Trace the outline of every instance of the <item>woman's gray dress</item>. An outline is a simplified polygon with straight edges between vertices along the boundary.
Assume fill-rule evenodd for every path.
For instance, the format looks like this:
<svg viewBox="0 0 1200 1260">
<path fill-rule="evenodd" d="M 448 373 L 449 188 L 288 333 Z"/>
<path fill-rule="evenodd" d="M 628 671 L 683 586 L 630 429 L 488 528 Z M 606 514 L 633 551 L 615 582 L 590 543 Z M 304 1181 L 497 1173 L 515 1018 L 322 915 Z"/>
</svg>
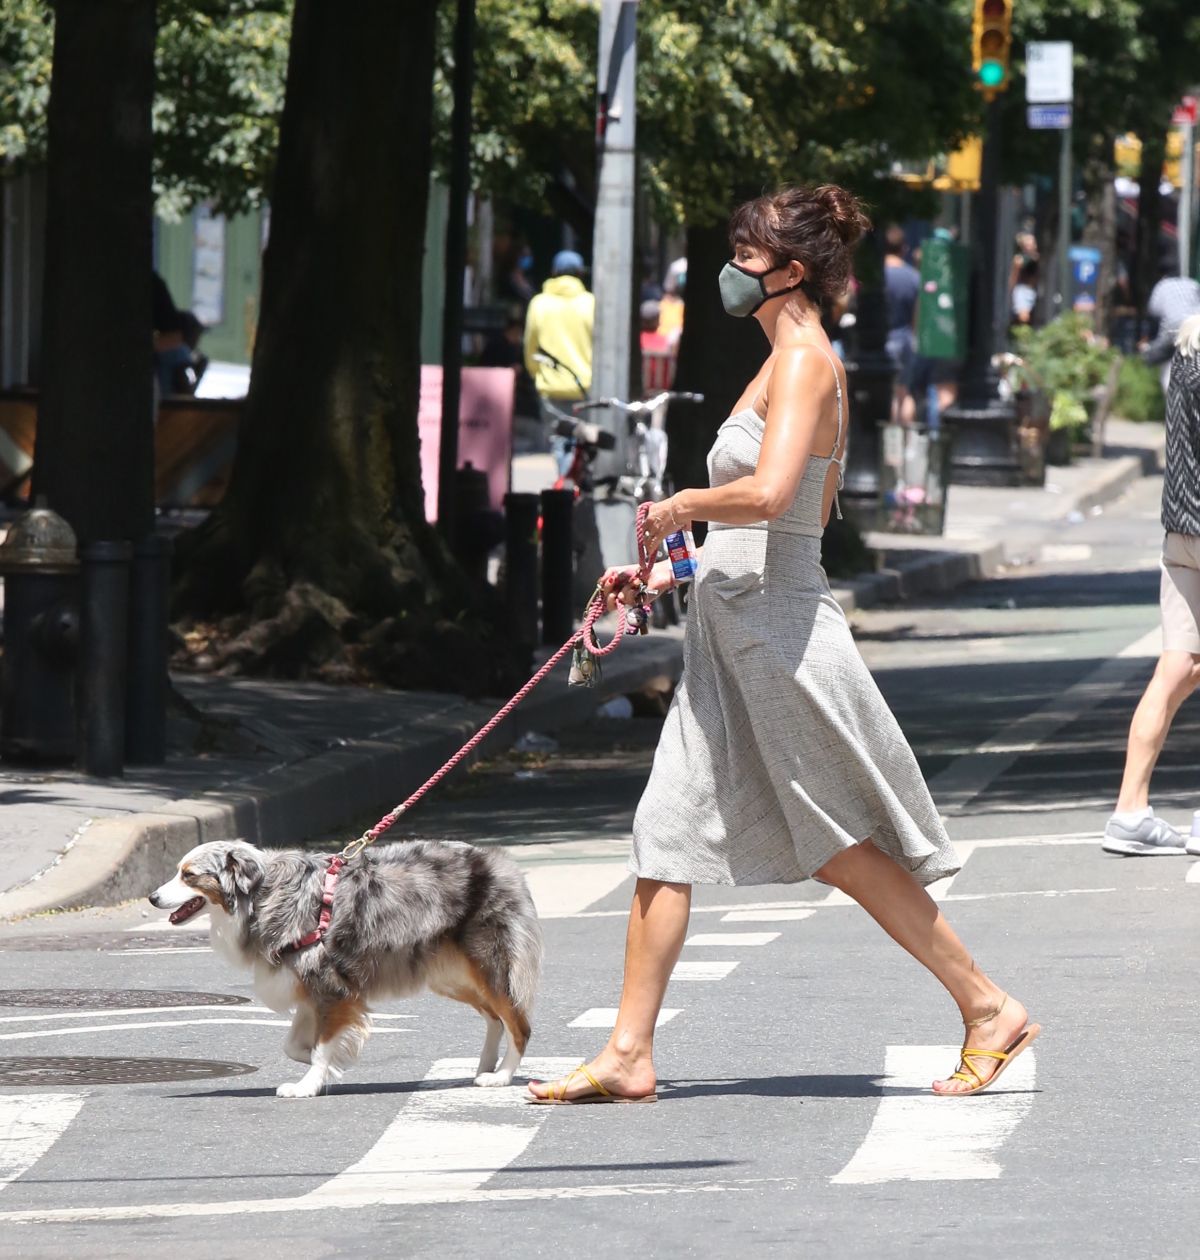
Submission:
<svg viewBox="0 0 1200 1260">
<path fill-rule="evenodd" d="M 954 874 L 960 867 L 911 750 L 862 660 L 821 566 L 822 500 L 830 459 L 811 455 L 794 501 L 783 517 L 750 526 L 713 525 L 708 532 L 688 612 L 683 676 L 667 716 L 650 778 L 634 819 L 631 870 L 641 877 L 681 883 L 741 885 L 802 881 L 843 850 L 869 837 L 924 884 Z M 765 423 L 751 407 L 724 421 L 708 459 L 710 483 L 715 487 L 755 472 Z M 839 438 L 844 405 L 838 380 Z"/>
</svg>

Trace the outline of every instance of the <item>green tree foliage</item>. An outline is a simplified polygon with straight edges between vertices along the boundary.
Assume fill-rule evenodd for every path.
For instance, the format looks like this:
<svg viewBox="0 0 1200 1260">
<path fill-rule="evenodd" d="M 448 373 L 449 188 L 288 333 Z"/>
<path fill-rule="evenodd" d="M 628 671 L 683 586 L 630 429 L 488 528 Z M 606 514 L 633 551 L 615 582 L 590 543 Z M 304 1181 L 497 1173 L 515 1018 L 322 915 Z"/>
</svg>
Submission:
<svg viewBox="0 0 1200 1260">
<path fill-rule="evenodd" d="M 157 85 L 154 109 L 155 187 L 161 213 L 180 214 L 197 201 L 210 198 L 230 212 L 257 202 L 266 188 L 277 145 L 292 0 L 158 0 Z M 49 0 L 8 0 L 0 9 L 0 160 L 11 170 L 44 162 L 54 14 Z"/>
<path fill-rule="evenodd" d="M 968 19 L 937 0 L 847 0 L 835 6 L 810 0 L 643 0 L 638 14 L 638 133 L 647 184 L 660 217 L 675 222 L 704 223 L 721 219 L 740 192 L 789 179 L 843 179 L 870 186 L 894 159 L 921 157 L 952 144 L 968 130 L 976 109 L 966 62 Z M 557 212 L 576 219 L 590 201 L 595 162 L 593 131 L 599 5 L 575 0 L 479 0 L 474 162 L 477 181 L 490 191 L 527 205 L 547 204 Z M 444 5 L 438 101 L 443 124 L 449 112 L 449 12 Z"/>
</svg>

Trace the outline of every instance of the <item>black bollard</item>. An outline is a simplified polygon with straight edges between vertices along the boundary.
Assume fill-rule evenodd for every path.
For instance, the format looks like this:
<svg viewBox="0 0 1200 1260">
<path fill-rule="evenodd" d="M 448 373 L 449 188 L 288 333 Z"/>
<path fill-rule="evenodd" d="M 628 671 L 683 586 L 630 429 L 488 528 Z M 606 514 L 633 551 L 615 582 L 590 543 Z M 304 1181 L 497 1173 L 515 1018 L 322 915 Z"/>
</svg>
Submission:
<svg viewBox="0 0 1200 1260">
<path fill-rule="evenodd" d="M 101 777 L 119 776 L 123 772 L 125 731 L 126 649 L 130 565 L 134 546 L 128 542 L 95 542 L 82 547 L 80 717 L 79 761 L 85 773 Z"/>
<path fill-rule="evenodd" d="M 153 533 L 137 544 L 134 550 L 129 589 L 127 648 L 127 680 L 125 722 L 125 758 L 132 765 L 161 765 L 166 759 L 166 712 L 168 688 L 168 642 L 167 633 L 170 575 L 171 539 Z"/>
<path fill-rule="evenodd" d="M 570 636 L 574 628 L 572 600 L 573 550 L 572 525 L 575 497 L 572 490 L 545 490 L 541 492 L 542 536 L 541 578 L 542 592 L 542 642 L 558 646 Z"/>
<path fill-rule="evenodd" d="M 505 579 L 504 600 L 507 622 L 518 644 L 532 648 L 537 642 L 538 620 L 538 551 L 537 528 L 539 510 L 538 495 L 530 493 L 510 493 L 505 496 Z"/>
<path fill-rule="evenodd" d="M 487 580 L 488 557 L 492 546 L 497 542 L 494 514 L 490 511 L 488 478 L 486 473 L 467 462 L 456 471 L 454 483 L 455 487 L 454 522 L 452 534 L 454 552 L 462 568 L 475 583 L 482 586 Z"/>
</svg>

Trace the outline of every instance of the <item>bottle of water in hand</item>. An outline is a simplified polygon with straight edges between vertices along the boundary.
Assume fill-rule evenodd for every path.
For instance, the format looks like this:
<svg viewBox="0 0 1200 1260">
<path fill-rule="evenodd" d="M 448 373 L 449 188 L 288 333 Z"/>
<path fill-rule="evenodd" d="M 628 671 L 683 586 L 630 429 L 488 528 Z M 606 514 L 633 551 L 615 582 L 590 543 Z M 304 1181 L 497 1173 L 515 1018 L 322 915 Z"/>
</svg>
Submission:
<svg viewBox="0 0 1200 1260">
<path fill-rule="evenodd" d="M 667 536 L 664 543 L 671 566 L 675 583 L 690 581 L 698 570 L 698 559 L 693 536 L 690 530 L 680 529 Z"/>
</svg>

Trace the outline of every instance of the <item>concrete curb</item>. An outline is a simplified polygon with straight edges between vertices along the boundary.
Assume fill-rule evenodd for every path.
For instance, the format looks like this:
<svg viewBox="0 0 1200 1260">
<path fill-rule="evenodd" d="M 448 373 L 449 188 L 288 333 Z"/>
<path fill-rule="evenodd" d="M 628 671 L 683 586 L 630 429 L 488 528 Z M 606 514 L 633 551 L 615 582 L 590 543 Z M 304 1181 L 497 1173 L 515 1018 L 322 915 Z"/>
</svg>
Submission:
<svg viewBox="0 0 1200 1260">
<path fill-rule="evenodd" d="M 887 602 L 900 602 L 922 595 L 946 593 L 968 582 L 994 576 L 1006 559 L 1006 549 L 1003 543 L 981 543 L 953 549 L 921 552 L 894 566 L 886 566 L 874 572 L 830 588 L 834 597 L 846 614 Z"/>
<path fill-rule="evenodd" d="M 0 921 L 58 910 L 108 905 L 143 896 L 171 875 L 180 857 L 198 843 L 237 838 L 273 847 L 294 843 L 298 838 L 337 828 L 349 817 L 376 809 L 382 814 L 409 794 L 451 757 L 495 711 L 497 705 L 463 703 L 460 716 L 442 717 L 437 731 L 402 744 L 366 740 L 353 742 L 195 799 L 177 800 L 152 812 L 96 821 L 84 827 L 59 859 L 29 882 L 0 894 Z M 592 688 L 568 688 L 566 661 L 477 749 L 468 762 L 503 751 L 529 730 L 547 731 L 586 720 L 606 699 L 640 690 L 660 680 L 664 688 L 677 681 L 683 669 L 683 631 L 672 630 L 626 644 L 604 664 L 600 683 Z"/>
</svg>

